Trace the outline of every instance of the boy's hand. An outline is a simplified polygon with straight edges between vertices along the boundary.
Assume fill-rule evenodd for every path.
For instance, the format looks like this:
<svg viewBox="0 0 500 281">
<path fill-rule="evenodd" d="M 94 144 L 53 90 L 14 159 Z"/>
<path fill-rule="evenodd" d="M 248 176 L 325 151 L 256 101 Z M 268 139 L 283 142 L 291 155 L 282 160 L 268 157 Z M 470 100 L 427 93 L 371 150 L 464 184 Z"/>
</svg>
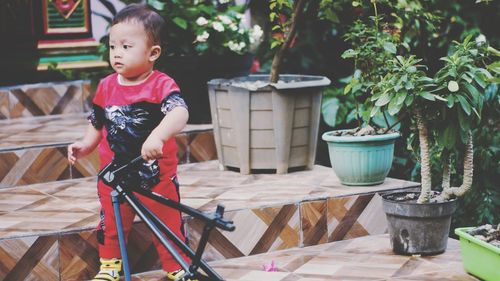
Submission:
<svg viewBox="0 0 500 281">
<path fill-rule="evenodd" d="M 90 148 L 82 142 L 78 141 L 68 146 L 68 160 L 73 166 L 78 159 L 83 157 L 89 153 Z"/>
<path fill-rule="evenodd" d="M 146 139 L 146 140 L 143 145 L 141 151 L 141 155 L 144 160 L 153 160 L 158 158 L 162 156 L 163 154 L 163 146 L 164 144 L 162 140 L 156 137 L 152 136 L 151 136 Z"/>
</svg>

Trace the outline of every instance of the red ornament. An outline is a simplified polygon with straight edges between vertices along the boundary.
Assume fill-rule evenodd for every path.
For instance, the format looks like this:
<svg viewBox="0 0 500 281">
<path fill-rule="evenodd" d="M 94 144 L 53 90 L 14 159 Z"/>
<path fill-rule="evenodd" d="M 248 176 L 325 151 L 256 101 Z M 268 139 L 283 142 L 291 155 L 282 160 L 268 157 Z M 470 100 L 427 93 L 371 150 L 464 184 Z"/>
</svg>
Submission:
<svg viewBox="0 0 500 281">
<path fill-rule="evenodd" d="M 51 0 L 51 1 L 60 14 L 66 19 L 70 17 L 77 7 L 80 4 L 81 0 Z"/>
</svg>

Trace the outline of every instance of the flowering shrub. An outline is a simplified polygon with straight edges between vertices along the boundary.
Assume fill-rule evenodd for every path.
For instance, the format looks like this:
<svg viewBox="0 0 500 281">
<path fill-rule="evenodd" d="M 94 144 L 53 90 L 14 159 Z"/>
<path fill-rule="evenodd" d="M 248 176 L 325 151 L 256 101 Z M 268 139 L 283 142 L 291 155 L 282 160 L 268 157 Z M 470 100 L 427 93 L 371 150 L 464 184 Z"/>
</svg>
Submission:
<svg viewBox="0 0 500 281">
<path fill-rule="evenodd" d="M 263 31 L 259 25 L 255 25 L 249 29 L 242 24 L 243 14 L 235 11 L 228 11 L 223 13 L 218 14 L 214 17 L 208 19 L 203 16 L 198 17 L 194 29 L 196 34 L 195 49 L 202 54 L 207 52 L 219 54 L 226 53 L 228 50 L 238 54 L 243 54 L 253 50 L 260 41 L 263 34 Z"/>
<path fill-rule="evenodd" d="M 168 56 L 175 55 L 194 55 L 215 54 L 219 55 L 230 54 L 242 54 L 254 51 L 260 41 L 264 31 L 257 24 L 250 28 L 243 23 L 243 13 L 246 7 L 233 5 L 235 1 L 227 0 L 220 0 L 216 1 L 208 0 L 148 0 L 147 3 L 161 14 L 166 21 L 166 45 L 164 49 Z M 130 2 L 136 2 L 132 0 Z"/>
</svg>

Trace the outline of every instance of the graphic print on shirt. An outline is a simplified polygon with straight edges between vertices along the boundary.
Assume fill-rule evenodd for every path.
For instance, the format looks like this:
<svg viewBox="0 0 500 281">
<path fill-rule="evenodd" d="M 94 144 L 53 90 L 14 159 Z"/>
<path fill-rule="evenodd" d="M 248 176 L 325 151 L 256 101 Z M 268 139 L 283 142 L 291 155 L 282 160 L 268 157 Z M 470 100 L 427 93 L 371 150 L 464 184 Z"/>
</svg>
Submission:
<svg viewBox="0 0 500 281">
<path fill-rule="evenodd" d="M 116 163 L 125 164 L 140 155 L 142 145 L 152 131 L 159 123 L 163 115 L 160 109 L 160 105 L 144 102 L 134 103 L 134 104 L 119 106 L 113 105 L 104 108 L 104 116 L 105 120 L 104 124 L 108 133 L 107 138 L 109 145 L 115 156 L 113 160 Z M 124 187 L 135 187 L 139 186 L 146 189 L 153 187 L 159 182 L 159 169 L 158 160 L 152 161 L 143 161 L 121 177 L 120 184 Z"/>
</svg>

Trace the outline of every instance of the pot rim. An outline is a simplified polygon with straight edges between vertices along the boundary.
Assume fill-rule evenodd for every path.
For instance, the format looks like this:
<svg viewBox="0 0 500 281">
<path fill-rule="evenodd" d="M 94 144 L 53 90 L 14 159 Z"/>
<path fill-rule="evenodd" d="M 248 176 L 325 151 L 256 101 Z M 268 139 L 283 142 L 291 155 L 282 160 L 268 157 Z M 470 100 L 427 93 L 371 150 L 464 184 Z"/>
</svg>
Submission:
<svg viewBox="0 0 500 281">
<path fill-rule="evenodd" d="M 353 129 L 346 129 L 344 130 L 334 130 L 323 133 L 322 138 L 324 141 L 331 142 L 345 143 L 356 142 L 362 142 L 379 141 L 392 140 L 396 139 L 400 137 L 400 132 L 389 133 L 378 135 L 355 136 L 336 136 L 331 134 L 334 132 L 340 132 L 349 131 Z"/>
<path fill-rule="evenodd" d="M 388 191 L 390 192 L 385 192 L 380 194 L 382 198 L 382 200 L 389 203 L 393 203 L 409 205 L 438 205 L 442 204 L 453 203 L 459 199 L 455 198 L 448 201 L 442 202 L 437 202 L 419 203 L 415 202 L 397 201 L 385 198 L 388 196 L 396 194 L 402 194 L 415 193 L 419 195 L 420 195 L 421 191 L 396 191 L 392 192 Z"/>
</svg>

